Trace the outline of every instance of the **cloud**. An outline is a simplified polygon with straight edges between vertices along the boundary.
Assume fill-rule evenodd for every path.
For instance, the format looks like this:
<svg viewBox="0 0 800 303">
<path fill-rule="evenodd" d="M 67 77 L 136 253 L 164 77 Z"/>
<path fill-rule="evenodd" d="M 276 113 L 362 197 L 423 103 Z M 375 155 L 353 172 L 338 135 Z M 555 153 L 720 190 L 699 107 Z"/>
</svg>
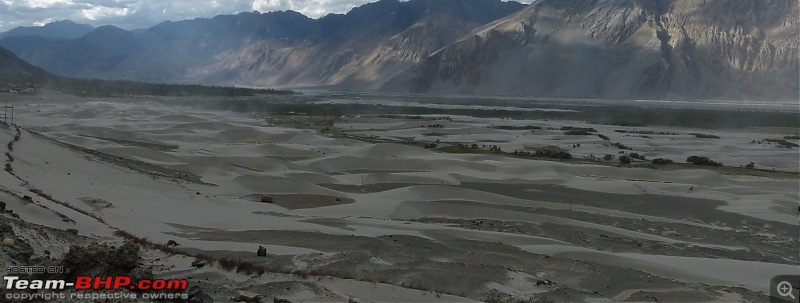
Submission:
<svg viewBox="0 0 800 303">
<path fill-rule="evenodd" d="M 5 31 L 18 26 L 42 25 L 53 21 L 69 19 L 79 23 L 86 23 L 98 26 L 110 24 L 127 29 L 145 28 L 167 20 L 175 21 L 257 10 L 263 12 L 282 10 L 294 10 L 316 19 L 330 13 L 344 13 L 355 7 L 374 0 L 0 0 L 0 31 Z"/>
</svg>

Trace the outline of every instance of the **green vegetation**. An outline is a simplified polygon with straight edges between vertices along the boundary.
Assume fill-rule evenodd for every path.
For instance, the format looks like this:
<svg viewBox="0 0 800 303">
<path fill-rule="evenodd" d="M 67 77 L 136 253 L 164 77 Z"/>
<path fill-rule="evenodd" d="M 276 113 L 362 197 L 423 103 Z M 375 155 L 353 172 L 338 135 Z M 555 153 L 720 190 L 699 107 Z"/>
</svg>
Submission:
<svg viewBox="0 0 800 303">
<path fill-rule="evenodd" d="M 563 127 L 561 127 L 560 130 L 565 131 L 575 131 L 588 132 L 595 133 L 597 132 L 596 129 L 592 128 L 579 127 L 565 126 Z"/>
<path fill-rule="evenodd" d="M 631 150 L 633 149 L 629 147 L 617 142 L 618 143 L 612 143 L 611 146 L 617 147 L 617 148 L 625 150 Z"/>
<path fill-rule="evenodd" d="M 567 160 L 572 158 L 572 155 L 568 152 L 562 150 L 548 149 L 538 149 L 533 152 L 523 151 L 514 151 L 514 156 L 526 157 L 545 158 L 560 159 Z"/>
<path fill-rule="evenodd" d="M 707 134 L 697 133 L 691 133 L 691 135 L 693 135 L 698 138 L 704 138 L 717 139 L 721 138 L 719 136 Z"/>
<path fill-rule="evenodd" d="M 638 154 L 638 153 L 633 152 L 629 154 L 630 158 L 638 159 L 641 160 L 645 160 L 645 156 L 643 155 Z"/>
<path fill-rule="evenodd" d="M 673 163 L 673 161 L 669 159 L 661 158 L 656 158 L 651 161 L 652 164 L 657 165 L 667 165 Z"/>
<path fill-rule="evenodd" d="M 540 130 L 543 128 L 540 126 L 535 126 L 531 125 L 519 126 L 500 125 L 498 126 L 490 126 L 489 128 L 504 130 Z"/>
<path fill-rule="evenodd" d="M 79 96 L 94 97 L 123 97 L 147 95 L 152 96 L 222 96 L 233 97 L 284 94 L 293 94 L 293 92 L 285 90 L 244 88 L 240 87 L 171 84 L 162 84 L 117 80 L 89 80 L 58 77 L 49 77 L 45 78 L 12 79 L 0 78 L 0 90 L 11 90 L 22 91 L 32 89 L 37 91 L 48 90 Z"/>
<path fill-rule="evenodd" d="M 691 156 L 687 158 L 686 162 L 691 163 L 695 165 L 718 166 L 722 166 L 722 163 L 713 161 L 706 156 Z"/>
<path fill-rule="evenodd" d="M 765 141 L 778 144 L 779 145 L 786 148 L 799 147 L 800 147 L 800 145 L 790 142 L 784 139 L 765 139 Z"/>
<path fill-rule="evenodd" d="M 672 132 L 662 132 L 664 131 L 658 132 L 650 130 L 626 130 L 618 129 L 614 132 L 621 133 L 641 134 L 644 135 L 678 135 L 678 133 Z"/>
</svg>

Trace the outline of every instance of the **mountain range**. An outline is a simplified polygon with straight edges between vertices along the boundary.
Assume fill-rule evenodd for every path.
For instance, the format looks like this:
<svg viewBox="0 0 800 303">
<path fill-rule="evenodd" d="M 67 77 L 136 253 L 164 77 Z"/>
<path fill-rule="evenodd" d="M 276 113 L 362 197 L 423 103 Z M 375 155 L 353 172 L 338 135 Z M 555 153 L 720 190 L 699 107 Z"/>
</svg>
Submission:
<svg viewBox="0 0 800 303">
<path fill-rule="evenodd" d="M 95 27 L 85 24 L 79 24 L 69 20 L 62 20 L 45 24 L 44 26 L 18 27 L 8 31 L 0 33 L 0 38 L 10 37 L 31 36 L 37 36 L 50 39 L 76 39 L 92 31 Z"/>
<path fill-rule="evenodd" d="M 13 79 L 17 81 L 26 81 L 30 79 L 41 79 L 50 76 L 45 70 L 30 64 L 21 59 L 9 50 L 0 47 L 0 80 L 9 81 Z"/>
<path fill-rule="evenodd" d="M 0 34 L 0 46 L 8 48 L 22 58 L 57 75 L 81 78 L 125 79 L 151 82 L 194 83 L 278 87 L 300 87 L 319 86 L 347 89 L 423 93 L 532 96 L 583 98 L 636 98 L 796 100 L 800 95 L 798 2 L 783 0 L 539 0 L 530 5 L 496 0 L 383 0 L 357 7 L 346 14 L 331 14 L 315 20 L 293 11 L 261 13 L 252 12 L 158 24 L 145 30 L 127 31 L 110 25 L 92 28 L 68 22 L 53 25 L 47 30 L 17 29 Z M 61 26 L 70 30 L 54 31 Z"/>
</svg>

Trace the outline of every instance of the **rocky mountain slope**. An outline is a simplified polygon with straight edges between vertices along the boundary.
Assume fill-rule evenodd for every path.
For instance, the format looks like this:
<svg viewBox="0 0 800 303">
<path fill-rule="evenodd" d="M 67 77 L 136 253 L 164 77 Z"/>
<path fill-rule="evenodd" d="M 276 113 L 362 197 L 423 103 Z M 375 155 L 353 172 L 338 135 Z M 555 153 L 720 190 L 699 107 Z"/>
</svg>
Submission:
<svg viewBox="0 0 800 303">
<path fill-rule="evenodd" d="M 130 32 L 108 26 L 99 28 L 77 39 L 51 40 L 40 37 L 11 37 L 0 40 L 0 45 L 7 47 L 22 57 L 56 74 L 73 77 L 125 79 L 155 82 L 179 82 L 276 86 L 335 85 L 358 88 L 375 88 L 386 80 L 475 28 L 524 8 L 524 4 L 495 0 L 384 0 L 359 6 L 346 14 L 333 14 L 317 19 L 311 19 L 292 11 L 264 13 L 242 13 L 237 15 L 163 23 L 142 31 Z"/>
<path fill-rule="evenodd" d="M 0 80 L 5 79 L 10 79 L 33 78 L 44 77 L 49 74 L 41 68 L 32 65 L 22 60 L 13 53 L 6 49 L 0 47 Z"/>
<path fill-rule="evenodd" d="M 541 0 L 514 15 L 478 29 L 471 35 L 444 48 L 382 86 L 381 90 L 433 93 L 485 94 L 601 98 L 664 98 L 695 99 L 718 98 L 734 99 L 795 100 L 800 96 L 798 66 L 800 22 L 797 1 L 711 0 L 652 0 L 634 1 L 612 0 Z"/>
<path fill-rule="evenodd" d="M 100 27 L 76 39 L 52 39 L 39 36 L 17 36 L 1 38 L 0 43 L 22 58 L 55 74 L 73 77 L 138 80 L 150 82 L 195 83 L 281 87 L 326 86 L 348 89 L 423 93 L 542 96 L 580 98 L 627 98 L 796 100 L 799 96 L 800 16 L 797 2 L 784 0 L 592 0 L 540 0 L 531 5 L 495 0 L 384 0 L 359 6 L 346 14 L 333 14 L 314 20 L 295 12 L 248 13 L 159 24 L 149 29 L 130 32 L 111 26 Z"/>
</svg>

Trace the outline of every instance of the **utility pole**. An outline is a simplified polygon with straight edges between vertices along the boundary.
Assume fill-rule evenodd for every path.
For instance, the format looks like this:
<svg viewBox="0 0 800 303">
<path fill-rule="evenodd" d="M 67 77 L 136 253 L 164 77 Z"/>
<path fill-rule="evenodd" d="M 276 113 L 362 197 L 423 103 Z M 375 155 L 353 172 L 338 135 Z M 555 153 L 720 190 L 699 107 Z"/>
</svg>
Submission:
<svg viewBox="0 0 800 303">
<path fill-rule="evenodd" d="M 11 112 L 11 123 L 8 125 L 13 125 L 14 123 L 14 108 L 13 106 L 9 106 L 7 102 L 6 102 L 5 106 L 2 108 L 4 108 L 4 112 L 3 121 L 6 123 L 8 123 L 8 111 L 10 108 Z"/>
</svg>

